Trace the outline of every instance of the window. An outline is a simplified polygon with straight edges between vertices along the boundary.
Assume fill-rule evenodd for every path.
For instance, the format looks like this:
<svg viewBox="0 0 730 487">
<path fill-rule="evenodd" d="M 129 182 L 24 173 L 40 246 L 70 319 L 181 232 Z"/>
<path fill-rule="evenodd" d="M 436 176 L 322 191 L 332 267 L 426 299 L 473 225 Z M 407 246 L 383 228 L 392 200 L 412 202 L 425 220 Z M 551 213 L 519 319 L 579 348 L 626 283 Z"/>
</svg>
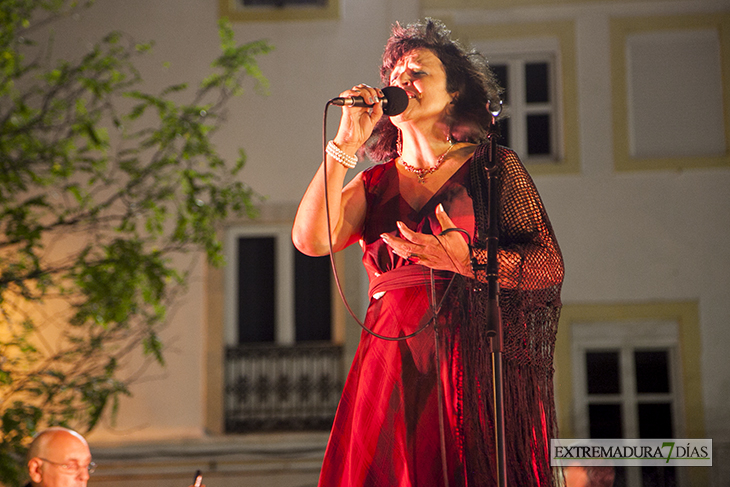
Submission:
<svg viewBox="0 0 730 487">
<path fill-rule="evenodd" d="M 507 140 L 500 141 L 516 150 L 532 175 L 580 173 L 580 140 L 579 135 L 576 27 L 573 21 L 542 21 L 537 22 L 498 22 L 483 24 L 476 22 L 454 28 L 455 36 L 485 55 L 506 88 L 507 104 L 505 111 L 511 115 L 506 124 Z"/>
<path fill-rule="evenodd" d="M 730 41 L 730 14 L 679 15 L 656 18 L 640 17 L 624 17 L 611 19 L 612 67 L 612 95 L 615 167 L 622 171 L 727 167 L 730 163 L 730 107 L 727 102 L 730 90 L 724 74 L 730 69 L 730 56 L 724 48 Z"/>
<path fill-rule="evenodd" d="M 589 323 L 575 324 L 572 328 L 575 383 L 576 387 L 575 404 L 578 436 L 582 438 L 677 438 L 682 426 L 680 422 L 679 360 L 677 356 L 678 334 L 676 322 L 638 322 L 634 323 Z M 634 487 L 679 485 L 677 469 L 670 467 L 650 467 L 634 468 L 616 467 L 616 484 Z"/>
<path fill-rule="evenodd" d="M 500 121 L 501 143 L 512 148 L 529 162 L 549 162 L 558 160 L 557 145 L 557 106 L 554 85 L 554 59 L 550 54 L 524 55 L 505 60 L 491 60 L 490 65 L 505 91 L 503 97 L 505 115 L 510 117 Z"/>
<path fill-rule="evenodd" d="M 307 341 L 329 341 L 331 337 L 331 313 L 330 264 L 329 257 L 312 258 L 298 252 L 292 245 L 290 235 L 290 225 L 257 226 L 237 227 L 229 230 L 226 239 L 227 268 L 226 273 L 226 342 L 230 345 L 250 343 L 274 343 L 285 345 Z"/>
<path fill-rule="evenodd" d="M 239 0 L 239 2 L 243 7 L 260 6 L 266 6 L 278 8 L 293 5 L 319 6 L 318 7 L 326 6 L 328 2 L 327 0 Z"/>
<path fill-rule="evenodd" d="M 594 412 L 604 404 L 616 410 L 615 404 L 620 404 L 621 421 L 614 420 L 613 425 L 604 423 L 604 431 L 617 431 L 619 427 L 626 437 L 636 437 L 651 424 L 651 428 L 665 427 L 670 423 L 664 420 L 653 423 L 641 422 L 640 416 L 647 418 L 647 410 L 639 412 L 639 404 L 659 404 L 666 412 L 669 403 L 672 432 L 678 438 L 705 438 L 705 407 L 703 402 L 701 361 L 702 349 L 700 333 L 699 304 L 695 301 L 658 301 L 658 302 L 611 304 L 565 304 L 562 308 L 555 352 L 555 387 L 560 438 L 587 438 L 590 434 L 589 404 L 594 405 Z M 677 469 L 677 486 L 709 485 L 709 469 Z M 608 377 L 617 377 L 620 394 L 608 392 L 616 389 L 616 380 L 606 382 L 604 390 L 592 388 L 588 393 L 589 360 L 593 373 L 606 374 L 602 380 L 592 379 L 593 383 L 602 382 Z M 655 377 L 657 369 L 664 370 L 662 356 L 666 352 L 666 371 L 656 383 L 663 391 L 665 382 L 669 384 L 669 393 L 658 393 L 646 388 L 646 377 Z M 622 484 L 632 487 L 641 485 L 642 472 L 638 470 L 631 483 Z M 635 356 L 634 351 L 655 353 L 660 351 L 660 357 L 649 355 Z M 587 359 L 586 353 L 600 353 L 619 354 L 615 356 L 598 355 Z"/>
<path fill-rule="evenodd" d="M 278 21 L 301 20 L 336 19 L 339 15 L 339 0 L 219 0 L 219 16 L 224 17 L 234 22 L 259 21 Z"/>
<path fill-rule="evenodd" d="M 329 257 L 310 258 L 298 252 L 291 243 L 291 224 L 281 225 L 235 227 L 228 230 L 225 241 L 227 262 L 225 273 L 225 318 L 224 431 L 228 433 L 270 430 L 306 430 L 330 428 L 342 388 L 342 347 L 332 342 L 332 311 Z"/>
</svg>

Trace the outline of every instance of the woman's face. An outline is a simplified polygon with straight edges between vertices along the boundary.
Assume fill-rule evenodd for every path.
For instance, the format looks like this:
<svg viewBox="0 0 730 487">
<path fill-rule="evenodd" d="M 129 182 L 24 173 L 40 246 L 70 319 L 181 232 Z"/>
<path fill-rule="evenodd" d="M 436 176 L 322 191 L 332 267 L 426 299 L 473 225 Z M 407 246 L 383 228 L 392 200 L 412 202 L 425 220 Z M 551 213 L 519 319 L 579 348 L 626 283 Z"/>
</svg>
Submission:
<svg viewBox="0 0 730 487">
<path fill-rule="evenodd" d="M 454 96 L 446 91 L 446 74 L 440 59 L 431 51 L 427 49 L 416 49 L 404 55 L 395 65 L 390 75 L 390 85 L 401 87 L 407 92 L 409 99 L 408 107 L 400 116 L 390 118 L 395 122 L 402 121 L 418 121 L 431 119 L 435 122 L 442 120 L 446 114 L 446 110 Z"/>
</svg>

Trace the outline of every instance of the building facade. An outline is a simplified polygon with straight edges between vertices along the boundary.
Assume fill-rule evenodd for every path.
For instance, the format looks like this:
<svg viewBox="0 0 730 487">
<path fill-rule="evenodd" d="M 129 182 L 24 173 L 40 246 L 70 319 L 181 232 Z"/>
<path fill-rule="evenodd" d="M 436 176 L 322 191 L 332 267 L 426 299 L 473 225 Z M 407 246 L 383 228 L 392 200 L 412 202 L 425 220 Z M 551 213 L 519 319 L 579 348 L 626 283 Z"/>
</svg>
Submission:
<svg viewBox="0 0 730 487">
<path fill-rule="evenodd" d="M 443 20 L 461 40 L 485 53 L 506 88 L 505 108 L 510 113 L 505 142 L 516 149 L 533 176 L 547 208 L 565 258 L 564 308 L 556 353 L 556 392 L 562 438 L 611 437 L 713 438 L 714 468 L 658 471 L 622 470 L 621 485 L 721 486 L 730 481 L 730 360 L 724 345 L 730 342 L 730 217 L 730 6 L 726 0 L 326 0 L 273 7 L 245 1 L 98 0 L 97 5 L 64 23 L 56 44 L 71 55 L 110 30 L 123 30 L 141 41 L 155 39 L 155 50 L 141 70 L 151 88 L 203 78 L 218 49 L 216 22 L 221 15 L 232 19 L 238 42 L 267 38 L 276 48 L 259 62 L 270 83 L 269 97 L 250 92 L 235 102 L 214 142 L 231 159 L 242 146 L 249 156 L 241 178 L 267 198 L 256 221 L 230 221 L 220 230 L 229 264 L 220 270 L 199 264 L 187 294 L 165 329 L 167 368 L 151 368 L 122 403 L 116 423 L 106 420 L 89 438 L 99 468 L 90 483 L 101 486 L 185 486 L 200 468 L 209 487 L 233 485 L 299 487 L 315 485 L 339 388 L 357 346 L 360 331 L 343 306 L 329 275 L 329 261 L 310 262 L 295 253 L 288 237 L 296 206 L 321 159 L 321 114 L 326 101 L 361 81 L 377 86 L 379 61 L 391 24 L 429 16 Z M 355 314 L 364 312 L 366 287 L 357 247 L 336 257 L 344 292 Z M 338 115 L 334 110 L 327 130 L 332 137 Z"/>
</svg>

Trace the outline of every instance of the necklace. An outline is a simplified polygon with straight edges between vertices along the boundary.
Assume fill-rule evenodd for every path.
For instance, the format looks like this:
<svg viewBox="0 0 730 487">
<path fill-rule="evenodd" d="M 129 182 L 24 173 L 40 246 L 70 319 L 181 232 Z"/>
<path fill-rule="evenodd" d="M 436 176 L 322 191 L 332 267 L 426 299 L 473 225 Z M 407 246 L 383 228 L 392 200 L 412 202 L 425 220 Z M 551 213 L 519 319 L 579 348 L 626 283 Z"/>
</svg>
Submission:
<svg viewBox="0 0 730 487">
<path fill-rule="evenodd" d="M 404 161 L 401 156 L 400 161 L 404 168 L 410 172 L 415 173 L 417 176 L 420 184 L 425 184 L 425 178 L 429 175 L 436 171 L 444 162 L 447 155 L 455 145 L 452 143 L 446 151 L 439 156 L 434 165 L 427 168 L 419 168 L 411 165 Z"/>
</svg>

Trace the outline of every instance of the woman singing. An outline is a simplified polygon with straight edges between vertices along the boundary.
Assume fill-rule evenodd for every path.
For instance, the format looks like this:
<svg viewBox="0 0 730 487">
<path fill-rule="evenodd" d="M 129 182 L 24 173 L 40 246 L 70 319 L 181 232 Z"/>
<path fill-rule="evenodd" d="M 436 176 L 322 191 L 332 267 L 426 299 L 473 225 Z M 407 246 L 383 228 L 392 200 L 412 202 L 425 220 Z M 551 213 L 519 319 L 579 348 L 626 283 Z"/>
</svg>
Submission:
<svg viewBox="0 0 730 487">
<path fill-rule="evenodd" d="M 381 70 L 382 85 L 401 87 L 408 95 L 407 109 L 396 116 L 383 116 L 382 90 L 362 84 L 340 93 L 342 97 L 362 97 L 369 107 L 343 107 L 338 132 L 326 148 L 327 188 L 323 181 L 324 162 L 302 198 L 293 227 L 293 242 L 300 251 L 313 257 L 328 254 L 330 241 L 335 252 L 359 241 L 370 282 L 370 301 L 359 346 L 335 418 L 320 477 L 320 486 L 427 487 L 496 486 L 492 369 L 486 323 L 484 264 L 485 223 L 481 217 L 488 201 L 484 162 L 494 117 L 488 107 L 499 99 L 500 89 L 481 54 L 463 49 L 441 22 L 428 20 L 404 27 L 396 24 L 385 48 Z M 496 151 L 496 174 L 500 208 L 498 251 L 500 301 L 504 331 L 504 386 L 507 474 L 511 486 L 556 486 L 549 462 L 549 440 L 556 437 L 552 359 L 560 307 L 563 261 L 536 187 L 515 153 L 501 145 Z M 380 163 L 363 171 L 344 186 L 346 172 L 356 164 L 358 153 Z M 325 190 L 329 199 L 329 216 L 324 205 Z"/>
</svg>

